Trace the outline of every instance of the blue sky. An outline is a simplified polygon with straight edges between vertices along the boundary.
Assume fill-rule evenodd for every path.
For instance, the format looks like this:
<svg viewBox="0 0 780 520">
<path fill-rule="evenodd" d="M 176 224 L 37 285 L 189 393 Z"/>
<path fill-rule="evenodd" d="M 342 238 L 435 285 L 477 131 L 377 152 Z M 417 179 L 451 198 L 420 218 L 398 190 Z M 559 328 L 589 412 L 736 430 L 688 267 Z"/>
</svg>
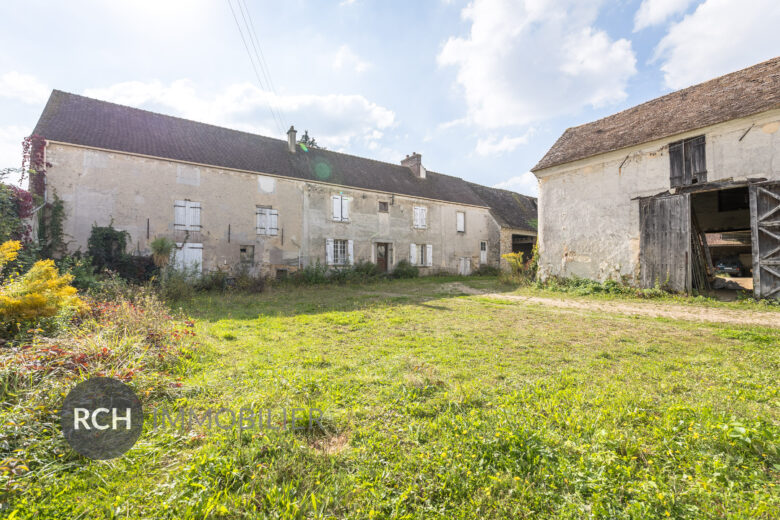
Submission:
<svg viewBox="0 0 780 520">
<path fill-rule="evenodd" d="M 0 13 L 0 168 L 19 165 L 22 138 L 30 133 L 52 88 L 68 91 L 170 114 L 282 138 L 291 123 L 331 149 L 395 163 L 411 152 L 421 153 L 428 169 L 536 195 L 536 179 L 528 172 L 567 127 L 579 125 L 675 90 L 780 55 L 780 3 L 775 0 L 528 0 L 304 1 L 245 0 L 273 86 L 257 81 L 229 6 L 241 20 L 239 0 L 70 0 L 64 3 L 39 0 L 3 0 Z M 269 106 L 280 116 L 277 123 Z"/>
</svg>

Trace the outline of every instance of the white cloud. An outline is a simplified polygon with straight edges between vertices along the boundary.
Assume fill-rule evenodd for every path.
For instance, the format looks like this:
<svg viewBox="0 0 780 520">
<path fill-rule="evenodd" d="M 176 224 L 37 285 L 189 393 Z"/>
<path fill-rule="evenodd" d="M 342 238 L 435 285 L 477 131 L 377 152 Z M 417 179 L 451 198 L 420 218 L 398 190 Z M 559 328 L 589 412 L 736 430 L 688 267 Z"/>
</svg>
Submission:
<svg viewBox="0 0 780 520">
<path fill-rule="evenodd" d="M 538 181 L 534 174 L 529 171 L 524 173 L 521 175 L 512 177 L 504 181 L 494 185 L 493 187 L 512 191 L 538 198 Z"/>
<path fill-rule="evenodd" d="M 674 15 L 685 11 L 694 0 L 643 0 L 635 15 L 634 22 L 634 33 L 648 27 L 661 24 Z"/>
<path fill-rule="evenodd" d="M 363 60 L 351 50 L 349 46 L 345 44 L 340 46 L 336 53 L 334 55 L 332 61 L 332 66 L 334 70 L 351 69 L 358 73 L 361 73 L 370 68 L 371 64 Z"/>
<path fill-rule="evenodd" d="M 627 97 L 625 90 L 627 81 L 636 71 L 634 53 L 628 40 L 613 40 L 604 32 L 594 27 L 601 2 L 583 2 L 576 0 L 475 0 L 462 10 L 462 17 L 472 23 L 468 37 L 452 37 L 444 45 L 438 57 L 439 65 L 457 67 L 457 81 L 465 96 L 470 121 L 485 128 L 496 128 L 515 125 L 523 125 L 564 114 L 569 114 L 587 105 L 598 106 L 619 102 Z"/>
<path fill-rule="evenodd" d="M 199 93 L 190 80 L 178 80 L 168 84 L 157 81 L 145 82 L 134 81 L 116 84 L 105 88 L 87 89 L 84 94 L 91 97 L 149 109 L 217 125 L 283 138 L 269 110 L 269 104 L 282 114 L 284 130 L 292 123 L 301 131 L 308 129 L 311 135 L 321 144 L 330 148 L 345 147 L 358 140 L 370 141 L 381 138 L 382 131 L 395 125 L 395 113 L 359 95 L 332 94 L 328 95 L 278 95 L 263 90 L 249 83 L 232 84 L 213 96 Z"/>
<path fill-rule="evenodd" d="M 10 71 L 0 76 L 0 97 L 5 97 L 15 99 L 29 104 L 42 103 L 46 101 L 50 93 L 50 89 L 36 78 L 30 75 L 21 73 L 14 71 Z"/>
<path fill-rule="evenodd" d="M 485 156 L 495 155 L 512 151 L 520 145 L 528 142 L 529 133 L 526 134 L 518 137 L 511 137 L 506 135 L 499 139 L 497 136 L 490 136 L 486 138 L 479 138 L 476 147 L 477 154 Z"/>
<path fill-rule="evenodd" d="M 738 2 L 727 0 L 707 0 L 680 22 L 672 25 L 656 49 L 655 59 L 663 61 L 662 65 L 666 86 L 673 89 L 678 89 L 743 68 L 776 56 L 780 50 L 780 3 L 776 0 L 742 0 Z"/>
</svg>

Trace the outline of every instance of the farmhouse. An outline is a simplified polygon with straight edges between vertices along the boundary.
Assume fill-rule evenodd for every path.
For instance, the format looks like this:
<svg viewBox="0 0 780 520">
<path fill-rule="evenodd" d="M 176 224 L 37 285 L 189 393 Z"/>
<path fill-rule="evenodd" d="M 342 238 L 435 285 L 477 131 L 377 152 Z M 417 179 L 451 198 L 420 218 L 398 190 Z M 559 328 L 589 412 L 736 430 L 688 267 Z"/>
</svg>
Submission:
<svg viewBox="0 0 780 520">
<path fill-rule="evenodd" d="M 718 267 L 732 269 L 734 275 L 751 277 L 756 296 L 780 297 L 780 81 L 780 57 L 748 68 L 672 93 L 605 118 L 567 130 L 532 170 L 540 181 L 539 214 L 540 276 L 578 276 L 597 280 L 622 279 L 645 288 L 659 283 L 679 291 L 706 290 L 716 281 L 713 275 Z"/>
<path fill-rule="evenodd" d="M 445 271 L 467 274 L 479 266 L 499 266 L 502 253 L 525 250 L 536 240 L 536 199 L 471 183 L 425 169 L 420 153 L 411 154 L 396 165 L 298 144 L 293 126 L 284 141 L 137 109 L 54 90 L 33 133 L 44 140 L 45 186 L 40 188 L 47 201 L 62 200 L 65 208 L 64 229 L 70 251 L 85 250 L 92 225 L 109 225 L 128 232 L 134 253 L 149 254 L 152 239 L 168 236 L 177 243 L 176 263 L 204 270 L 244 268 L 277 276 L 316 262 L 338 267 L 367 259 L 387 272 L 403 258 L 420 267 L 422 274 Z"/>
</svg>

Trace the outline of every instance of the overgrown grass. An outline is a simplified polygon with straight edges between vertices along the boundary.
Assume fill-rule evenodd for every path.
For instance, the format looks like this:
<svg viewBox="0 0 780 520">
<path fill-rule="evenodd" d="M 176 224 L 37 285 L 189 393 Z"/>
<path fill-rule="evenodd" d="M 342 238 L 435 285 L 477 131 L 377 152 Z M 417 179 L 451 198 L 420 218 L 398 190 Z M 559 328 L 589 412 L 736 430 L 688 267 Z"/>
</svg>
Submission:
<svg viewBox="0 0 780 520">
<path fill-rule="evenodd" d="M 183 377 L 181 390 L 158 397 L 172 406 L 316 407 L 325 411 L 324 428 L 310 433 L 211 430 L 206 434 L 147 429 L 138 444 L 120 460 L 93 463 L 68 453 L 54 433 L 37 439 L 43 453 L 55 446 L 63 456 L 45 459 L 5 501 L 20 517 L 246 518 L 773 518 L 780 505 L 778 352 L 779 330 L 692 323 L 523 305 L 462 294 L 454 282 L 495 291 L 505 290 L 493 280 L 455 277 L 307 288 L 276 288 L 262 294 L 197 294 L 184 310 L 196 318 L 195 331 L 211 353 Z"/>
</svg>

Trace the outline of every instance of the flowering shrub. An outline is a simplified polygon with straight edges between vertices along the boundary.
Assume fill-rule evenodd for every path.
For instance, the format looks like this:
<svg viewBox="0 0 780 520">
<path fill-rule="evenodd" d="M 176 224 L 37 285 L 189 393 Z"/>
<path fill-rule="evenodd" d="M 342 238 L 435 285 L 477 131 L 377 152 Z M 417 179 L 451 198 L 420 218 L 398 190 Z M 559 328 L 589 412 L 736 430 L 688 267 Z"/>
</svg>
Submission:
<svg viewBox="0 0 780 520">
<path fill-rule="evenodd" d="M 85 305 L 77 295 L 77 290 L 69 284 L 73 278 L 70 274 L 60 275 L 53 260 L 39 260 L 25 273 L 12 273 L 4 279 L 0 279 L 0 321 L 4 323 L 0 332 L 0 336 L 13 336 L 28 326 L 37 327 L 41 320 L 63 314 L 72 314 L 84 309 Z M 19 241 L 9 241 L 0 245 L 0 271 L 17 258 L 21 245 Z"/>
</svg>

